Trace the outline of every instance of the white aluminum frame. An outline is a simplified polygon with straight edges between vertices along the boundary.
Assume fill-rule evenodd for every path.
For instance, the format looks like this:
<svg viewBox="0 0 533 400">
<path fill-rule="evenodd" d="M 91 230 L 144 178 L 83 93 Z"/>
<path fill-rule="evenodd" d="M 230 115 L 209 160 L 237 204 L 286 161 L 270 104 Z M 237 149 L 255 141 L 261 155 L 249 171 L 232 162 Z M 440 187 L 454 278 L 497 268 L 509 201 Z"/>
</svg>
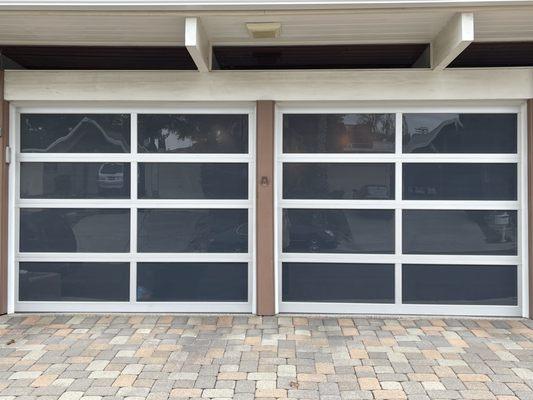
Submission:
<svg viewBox="0 0 533 400">
<path fill-rule="evenodd" d="M 51 106 L 19 103 L 11 106 L 11 119 L 10 139 L 12 159 L 10 167 L 10 180 L 9 277 L 9 312 L 181 312 L 208 313 L 217 312 L 250 313 L 256 310 L 255 275 L 255 186 L 256 116 L 255 103 L 205 103 L 175 103 L 163 106 L 146 104 L 131 106 L 110 105 L 81 103 L 68 106 Z M 19 253 L 19 209 L 23 208 L 78 208 L 130 208 L 130 253 Z M 225 209 L 248 208 L 248 253 L 137 253 L 137 208 L 147 208 L 214 208 Z M 95 261 L 130 262 L 130 302 L 36 301 L 18 301 L 18 265 L 20 261 Z M 136 262 L 177 262 L 246 262 L 248 266 L 248 302 L 136 302 Z M 131 152 L 124 154 L 110 154 L 20 153 L 20 117 L 21 113 L 56 113 L 60 114 L 87 113 L 109 114 L 124 113 L 131 115 Z M 248 114 L 248 154 L 142 154 L 137 152 L 137 114 L 145 113 L 172 114 Z M 139 162 L 169 162 L 173 163 L 196 162 L 240 162 L 248 164 L 248 200 L 199 200 L 137 199 L 137 166 Z M 20 199 L 20 163 L 29 161 L 70 162 L 130 162 L 131 199 Z"/>
<path fill-rule="evenodd" d="M 355 314 L 362 313 L 385 314 L 454 315 L 485 316 L 529 316 L 528 304 L 527 189 L 527 137 L 525 104 L 504 102 L 497 104 L 453 102 L 442 105 L 404 104 L 366 107 L 360 103 L 298 103 L 284 102 L 277 105 L 275 120 L 275 164 L 276 185 L 275 189 L 276 295 L 276 311 L 282 313 L 332 313 Z M 517 210 L 518 256 L 413 255 L 402 255 L 402 209 L 459 209 L 502 209 Z M 282 211 L 286 208 L 395 209 L 395 254 L 373 254 L 282 253 Z M 402 304 L 402 287 L 401 266 L 405 263 L 508 265 L 517 265 L 518 306 L 462 305 L 422 305 Z M 518 117 L 517 154 L 402 154 L 402 113 L 516 113 Z M 285 113 L 317 114 L 322 113 L 394 113 L 396 117 L 395 153 L 355 154 L 284 154 L 282 146 L 283 117 Z M 281 269 L 283 262 L 391 263 L 395 265 L 395 302 L 390 304 L 361 303 L 282 302 L 282 279 Z M 517 178 L 518 182 L 517 201 L 454 201 L 402 200 L 402 162 L 517 163 Z M 359 163 L 366 162 L 395 163 L 395 200 L 282 200 L 283 179 L 282 168 L 284 162 L 346 162 Z"/>
</svg>

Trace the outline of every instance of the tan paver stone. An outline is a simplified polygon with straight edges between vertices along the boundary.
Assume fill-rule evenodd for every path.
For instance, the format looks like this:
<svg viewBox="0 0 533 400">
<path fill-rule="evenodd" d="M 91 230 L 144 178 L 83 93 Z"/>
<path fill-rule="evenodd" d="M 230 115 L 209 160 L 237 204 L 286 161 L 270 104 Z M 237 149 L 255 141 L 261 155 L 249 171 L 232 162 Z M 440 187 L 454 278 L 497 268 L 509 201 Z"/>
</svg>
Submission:
<svg viewBox="0 0 533 400">
<path fill-rule="evenodd" d="M 485 382 L 490 381 L 489 377 L 487 375 L 481 374 L 457 374 L 457 376 L 461 381 L 466 382 Z"/>
<path fill-rule="evenodd" d="M 171 397 L 188 398 L 201 397 L 202 393 L 202 389 L 194 388 L 176 388 L 171 391 L 170 395 Z"/>
<path fill-rule="evenodd" d="M 372 391 L 381 389 L 381 386 L 377 378 L 365 377 L 361 377 L 363 378 L 358 378 L 358 382 L 361 389 L 362 390 L 368 390 Z"/>
<path fill-rule="evenodd" d="M 382 399 L 391 400 L 402 399 L 406 399 L 407 397 L 404 391 L 400 390 L 375 390 L 371 393 L 373 393 L 375 399 Z"/>
<path fill-rule="evenodd" d="M 33 387 L 45 387 L 51 385 L 58 377 L 59 376 L 55 374 L 52 374 L 48 375 L 41 375 L 31 383 L 32 388 Z"/>
<path fill-rule="evenodd" d="M 217 375 L 217 379 L 220 380 L 246 380 L 247 378 L 247 373 L 245 372 L 222 372 Z"/>
<path fill-rule="evenodd" d="M 317 363 L 315 364 L 316 372 L 319 374 L 333 374 L 335 373 L 335 369 L 333 364 L 329 363 Z"/>
<path fill-rule="evenodd" d="M 121 375 L 113 382 L 112 386 L 121 387 L 127 387 L 132 386 L 136 379 L 137 379 L 137 375 Z"/>
<path fill-rule="evenodd" d="M 351 358 L 354 359 L 368 359 L 368 354 L 366 350 L 362 349 L 358 349 L 354 348 L 355 349 L 349 349 L 349 353 Z"/>
<path fill-rule="evenodd" d="M 255 397 L 258 398 L 286 398 L 287 396 L 287 390 L 285 389 L 257 389 L 255 392 Z"/>
</svg>

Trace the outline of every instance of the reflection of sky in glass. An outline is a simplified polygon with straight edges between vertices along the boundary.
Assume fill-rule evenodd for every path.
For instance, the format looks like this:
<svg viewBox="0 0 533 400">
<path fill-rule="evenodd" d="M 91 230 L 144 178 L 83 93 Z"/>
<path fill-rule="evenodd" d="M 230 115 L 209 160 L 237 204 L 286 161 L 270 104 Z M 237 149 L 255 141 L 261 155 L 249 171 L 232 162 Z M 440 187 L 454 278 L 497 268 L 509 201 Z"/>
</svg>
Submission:
<svg viewBox="0 0 533 400">
<path fill-rule="evenodd" d="M 411 134 L 416 134 L 415 129 L 423 127 L 428 129 L 429 133 L 436 128 L 445 121 L 458 119 L 460 114 L 449 114 L 416 114 L 412 116 L 408 115 L 405 115 L 405 119 L 408 125 Z M 410 125 L 413 123 L 413 119 L 415 121 L 415 125 Z"/>
<path fill-rule="evenodd" d="M 354 114 L 345 114 L 343 118 L 343 123 L 347 125 L 353 125 L 358 124 L 360 119 L 360 115 Z"/>
<path fill-rule="evenodd" d="M 172 131 L 171 133 L 167 135 L 168 131 L 169 130 L 164 130 L 164 135 L 166 135 L 165 142 L 165 148 L 170 150 L 182 148 L 187 148 L 192 147 L 193 143 L 192 139 L 188 137 L 183 139 L 178 137 L 176 133 Z"/>
</svg>

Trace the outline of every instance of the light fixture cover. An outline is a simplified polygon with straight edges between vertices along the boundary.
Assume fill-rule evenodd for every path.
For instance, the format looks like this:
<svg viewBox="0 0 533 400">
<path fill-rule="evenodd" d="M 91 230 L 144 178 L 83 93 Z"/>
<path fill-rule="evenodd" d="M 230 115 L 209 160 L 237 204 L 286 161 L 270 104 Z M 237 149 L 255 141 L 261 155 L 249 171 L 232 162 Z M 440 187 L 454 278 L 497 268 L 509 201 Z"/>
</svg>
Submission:
<svg viewBox="0 0 533 400">
<path fill-rule="evenodd" d="M 256 23 L 246 23 L 246 27 L 251 35 L 254 39 L 267 39 L 276 38 L 279 36 L 281 28 L 281 23 L 273 22 L 258 22 Z"/>
</svg>

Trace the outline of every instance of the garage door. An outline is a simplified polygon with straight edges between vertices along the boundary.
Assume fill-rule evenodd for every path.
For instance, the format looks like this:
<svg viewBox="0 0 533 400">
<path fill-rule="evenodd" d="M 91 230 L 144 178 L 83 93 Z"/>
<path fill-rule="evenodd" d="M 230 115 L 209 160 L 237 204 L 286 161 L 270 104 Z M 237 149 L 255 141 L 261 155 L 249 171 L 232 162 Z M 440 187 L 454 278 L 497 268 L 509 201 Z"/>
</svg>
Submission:
<svg viewBox="0 0 533 400">
<path fill-rule="evenodd" d="M 523 145 L 520 110 L 513 108 L 479 108 L 353 109 L 280 106 L 277 118 L 278 188 L 278 293 L 281 312 L 316 312 L 502 315 L 521 315 L 522 274 L 525 257 L 523 244 L 525 221 L 521 209 L 525 194 L 522 153 Z"/>
<path fill-rule="evenodd" d="M 253 192 L 253 111 L 251 107 L 237 108 L 224 107 L 219 109 L 203 108 L 122 110 L 106 109 L 22 109 L 17 116 L 17 145 L 16 242 L 16 311 L 152 311 L 251 312 Z"/>
</svg>

